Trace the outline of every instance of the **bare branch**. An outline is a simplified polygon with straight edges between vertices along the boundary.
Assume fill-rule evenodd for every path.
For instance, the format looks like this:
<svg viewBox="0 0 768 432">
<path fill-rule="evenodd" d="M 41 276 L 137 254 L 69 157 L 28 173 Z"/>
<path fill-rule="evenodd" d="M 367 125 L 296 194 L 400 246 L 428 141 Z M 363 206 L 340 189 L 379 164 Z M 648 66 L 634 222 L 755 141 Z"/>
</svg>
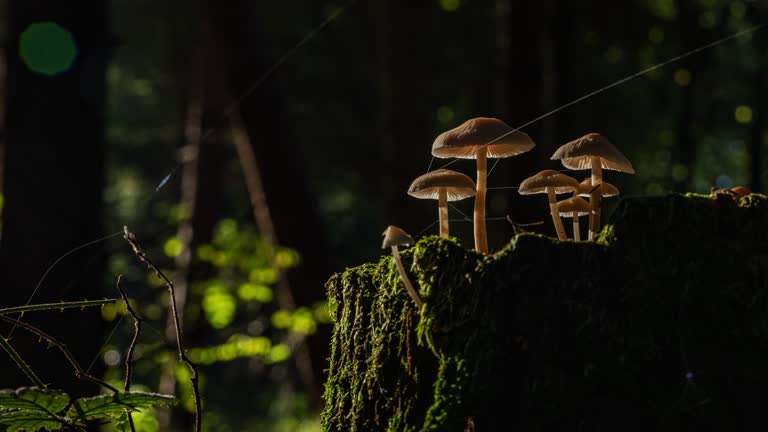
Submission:
<svg viewBox="0 0 768 432">
<path fill-rule="evenodd" d="M 59 341 L 44 331 L 36 327 L 29 324 L 7 316 L 0 315 L 0 320 L 21 328 L 37 336 L 41 339 L 58 348 L 63 354 L 75 371 L 75 376 L 79 379 L 90 381 L 99 385 L 115 393 L 119 393 L 119 390 L 105 382 L 89 374 L 81 367 L 65 344 Z"/>
<path fill-rule="evenodd" d="M 134 336 L 127 352 L 125 360 L 125 375 L 124 392 L 130 392 L 132 376 L 133 356 L 135 348 L 141 333 L 141 318 L 131 306 L 129 299 L 120 284 L 123 275 L 119 275 L 116 282 L 117 288 L 126 306 L 128 313 L 134 318 Z M 128 420 L 132 432 L 135 432 L 135 427 L 131 412 L 127 411 Z"/>
<path fill-rule="evenodd" d="M 131 247 L 134 253 L 140 261 L 145 263 L 167 286 L 170 296 L 170 300 L 171 311 L 173 315 L 179 357 L 189 368 L 192 374 L 190 379 L 192 386 L 196 410 L 195 415 L 196 425 L 195 432 L 200 432 L 202 425 L 202 402 L 199 387 L 199 368 L 187 355 L 184 348 L 182 326 L 180 322 L 176 304 L 174 286 L 172 282 L 148 257 L 143 251 L 137 241 L 134 235 L 129 231 L 127 225 L 124 228 L 124 237 Z"/>
</svg>

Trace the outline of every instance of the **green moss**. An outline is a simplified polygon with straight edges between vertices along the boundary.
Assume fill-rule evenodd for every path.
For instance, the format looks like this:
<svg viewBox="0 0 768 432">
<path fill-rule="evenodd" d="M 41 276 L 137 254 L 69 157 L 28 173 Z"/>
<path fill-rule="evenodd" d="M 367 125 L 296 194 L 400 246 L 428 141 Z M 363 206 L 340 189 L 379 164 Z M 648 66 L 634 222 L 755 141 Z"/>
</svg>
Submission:
<svg viewBox="0 0 768 432">
<path fill-rule="evenodd" d="M 478 430 L 626 430 L 626 418 L 632 418 L 638 428 L 713 426 L 734 430 L 768 422 L 760 405 L 768 375 L 768 271 L 768 198 L 754 194 L 736 201 L 726 196 L 714 197 L 692 194 L 623 200 L 595 243 L 560 241 L 534 234 L 519 235 L 496 254 L 487 257 L 465 249 L 454 241 L 429 236 L 401 253 L 405 266 L 426 304 L 417 312 L 403 288 L 391 257 L 334 275 L 326 286 L 335 310 L 335 324 L 322 423 L 324 431 L 462 431 L 471 416 Z"/>
</svg>

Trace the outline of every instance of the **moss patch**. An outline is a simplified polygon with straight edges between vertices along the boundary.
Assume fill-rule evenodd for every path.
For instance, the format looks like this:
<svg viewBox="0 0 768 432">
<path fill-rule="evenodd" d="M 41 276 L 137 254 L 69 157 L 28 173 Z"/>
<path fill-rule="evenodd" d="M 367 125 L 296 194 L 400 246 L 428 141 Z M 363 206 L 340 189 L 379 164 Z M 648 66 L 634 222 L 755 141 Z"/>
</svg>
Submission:
<svg viewBox="0 0 768 432">
<path fill-rule="evenodd" d="M 768 198 L 754 194 L 739 200 L 690 194 L 622 200 L 596 243 L 563 242 L 532 234 L 517 235 L 504 249 L 491 256 L 482 256 L 438 237 L 425 237 L 414 247 L 401 252 L 405 265 L 426 303 L 422 311 L 415 311 L 390 257 L 334 275 L 327 284 L 329 298 L 337 306 L 322 424 L 324 431 L 463 431 L 470 417 L 479 431 L 534 430 L 656 430 L 664 428 L 739 430 L 768 425 L 768 302 Z"/>
</svg>

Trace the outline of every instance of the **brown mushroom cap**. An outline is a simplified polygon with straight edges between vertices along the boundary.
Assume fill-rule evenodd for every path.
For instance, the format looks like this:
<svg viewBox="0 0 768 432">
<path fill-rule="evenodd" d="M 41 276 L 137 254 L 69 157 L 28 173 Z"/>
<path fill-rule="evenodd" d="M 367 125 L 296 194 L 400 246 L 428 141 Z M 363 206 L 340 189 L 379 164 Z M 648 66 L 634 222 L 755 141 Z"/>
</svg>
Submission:
<svg viewBox="0 0 768 432">
<path fill-rule="evenodd" d="M 544 170 L 524 180 L 520 185 L 518 191 L 522 195 L 526 195 L 540 193 L 547 193 L 546 189 L 550 187 L 554 188 L 555 193 L 559 194 L 572 192 L 580 187 L 577 180 L 556 170 Z"/>
<path fill-rule="evenodd" d="M 749 195 L 753 192 L 748 188 L 744 186 L 736 186 L 731 189 L 732 193 L 733 192 L 740 197 L 747 196 L 745 195 Z"/>
<path fill-rule="evenodd" d="M 619 171 L 634 174 L 634 170 L 630 161 L 603 136 L 596 133 L 591 133 L 563 145 L 551 157 L 552 160 L 560 160 L 566 168 L 579 170 L 592 168 L 592 157 L 600 157 L 602 169 Z"/>
<path fill-rule="evenodd" d="M 601 182 L 601 193 L 602 197 L 611 197 L 620 195 L 618 188 L 611 184 L 607 182 Z M 579 196 L 589 196 L 594 186 L 592 185 L 591 178 L 587 178 L 579 184 Z"/>
<path fill-rule="evenodd" d="M 385 237 L 382 244 L 382 249 L 389 248 L 395 246 L 406 246 L 415 244 L 414 239 L 402 229 L 398 227 L 393 225 L 389 225 L 385 231 L 381 234 Z"/>
<path fill-rule="evenodd" d="M 577 196 L 558 202 L 557 209 L 560 215 L 564 217 L 574 217 L 574 213 L 577 213 L 578 216 L 582 216 L 587 215 L 591 212 L 591 206 L 587 201 Z"/>
<path fill-rule="evenodd" d="M 409 189 L 408 194 L 414 197 L 422 199 L 439 199 L 440 189 L 446 188 L 448 202 L 451 201 L 461 200 L 475 195 L 476 189 L 474 181 L 464 174 L 454 171 L 446 169 L 439 169 L 423 175 L 414 180 Z"/>
<path fill-rule="evenodd" d="M 514 130 L 502 121 L 494 118 L 485 118 L 481 117 L 468 120 L 461 125 L 439 135 L 435 140 L 432 147 L 432 155 L 439 158 L 454 158 L 475 159 L 479 148 L 486 146 L 488 158 L 503 158 L 517 155 L 531 150 L 535 145 L 528 135 L 518 130 Z"/>
</svg>

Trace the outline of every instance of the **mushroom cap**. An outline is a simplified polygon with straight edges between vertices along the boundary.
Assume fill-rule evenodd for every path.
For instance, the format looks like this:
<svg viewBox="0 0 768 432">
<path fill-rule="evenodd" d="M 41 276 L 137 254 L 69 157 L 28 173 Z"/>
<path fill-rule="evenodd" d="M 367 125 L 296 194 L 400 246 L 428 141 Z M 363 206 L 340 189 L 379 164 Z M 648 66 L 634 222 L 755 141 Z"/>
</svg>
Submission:
<svg viewBox="0 0 768 432">
<path fill-rule="evenodd" d="M 567 175 L 555 170 L 544 170 L 524 180 L 520 185 L 518 191 L 522 195 L 527 195 L 539 193 L 546 193 L 549 187 L 554 188 L 555 193 L 559 194 L 572 192 L 580 187 L 577 180 Z"/>
<path fill-rule="evenodd" d="M 607 182 L 602 181 L 601 186 L 601 197 L 611 197 L 619 195 L 620 193 L 617 187 Z M 592 185 L 591 178 L 587 178 L 579 184 L 579 196 L 589 196 L 594 186 Z"/>
<path fill-rule="evenodd" d="M 588 215 L 591 211 L 591 206 L 587 201 L 577 196 L 576 197 L 572 197 L 557 203 L 557 209 L 561 217 L 571 217 Z"/>
<path fill-rule="evenodd" d="M 744 186 L 736 186 L 738 187 L 734 187 L 730 190 L 740 197 L 747 196 L 745 195 L 749 195 L 753 192 L 748 188 Z"/>
<path fill-rule="evenodd" d="M 385 231 L 381 234 L 384 238 L 382 245 L 383 249 L 389 248 L 395 246 L 406 246 L 415 244 L 414 239 L 402 229 L 398 227 L 393 225 L 389 225 Z"/>
<path fill-rule="evenodd" d="M 526 133 L 513 129 L 499 119 L 479 117 L 468 120 L 458 127 L 442 133 L 435 140 L 432 147 L 432 155 L 439 158 L 453 158 L 476 159 L 477 152 L 481 147 L 487 146 L 487 158 L 503 158 L 517 155 L 531 150 L 536 145 Z"/>
<path fill-rule="evenodd" d="M 564 144 L 555 152 L 551 158 L 553 160 L 560 160 L 566 168 L 578 170 L 592 168 L 591 158 L 595 156 L 600 157 L 602 169 L 619 171 L 634 174 L 634 170 L 630 161 L 614 146 L 603 136 L 597 133 L 590 133 L 582 137 Z"/>
<path fill-rule="evenodd" d="M 439 169 L 420 176 L 414 180 L 408 190 L 408 194 L 414 197 L 422 199 L 439 199 L 440 189 L 446 188 L 448 201 L 455 201 L 464 199 L 475 195 L 476 189 L 475 184 L 472 179 L 464 174 L 454 171 L 446 169 Z"/>
</svg>

